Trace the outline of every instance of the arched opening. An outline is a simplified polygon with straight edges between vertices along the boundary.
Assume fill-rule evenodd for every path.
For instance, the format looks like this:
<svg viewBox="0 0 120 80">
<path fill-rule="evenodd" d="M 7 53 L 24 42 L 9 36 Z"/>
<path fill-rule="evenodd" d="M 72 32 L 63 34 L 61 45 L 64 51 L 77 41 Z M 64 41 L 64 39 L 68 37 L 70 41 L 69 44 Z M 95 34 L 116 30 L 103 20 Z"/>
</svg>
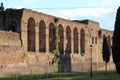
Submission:
<svg viewBox="0 0 120 80">
<path fill-rule="evenodd" d="M 84 29 L 81 29 L 80 34 L 81 34 L 80 39 L 80 44 L 81 50 L 81 54 L 85 53 L 85 33 Z"/>
<path fill-rule="evenodd" d="M 69 26 L 67 26 L 66 29 L 66 53 L 71 53 L 71 30 Z"/>
<path fill-rule="evenodd" d="M 95 37 L 95 42 L 97 45 L 97 37 Z"/>
<path fill-rule="evenodd" d="M 98 32 L 98 37 L 101 38 L 102 36 L 102 31 L 100 29 Z"/>
<path fill-rule="evenodd" d="M 55 48 L 55 27 L 53 23 L 50 23 L 49 26 L 49 51 L 52 52 Z"/>
<path fill-rule="evenodd" d="M 45 52 L 46 50 L 46 26 L 44 21 L 40 21 L 39 26 L 39 52 Z"/>
<path fill-rule="evenodd" d="M 59 49 L 60 53 L 64 53 L 64 34 L 62 25 L 60 25 L 58 26 L 59 32 L 58 31 L 59 37 Z"/>
<path fill-rule="evenodd" d="M 74 28 L 74 36 L 73 34 L 74 40 L 74 53 L 78 53 L 78 29 L 76 28 Z"/>
<path fill-rule="evenodd" d="M 108 47 L 111 54 L 111 39 L 109 34 L 108 36 Z"/>
<path fill-rule="evenodd" d="M 28 30 L 28 52 L 35 52 L 35 37 L 36 39 L 35 34 L 35 22 L 33 18 L 32 17 L 28 19 L 28 26 L 27 24 Z"/>
<path fill-rule="evenodd" d="M 94 44 L 94 37 L 92 37 L 92 44 Z"/>
<path fill-rule="evenodd" d="M 106 36 L 104 33 L 103 38 L 103 39 L 107 37 Z"/>
</svg>

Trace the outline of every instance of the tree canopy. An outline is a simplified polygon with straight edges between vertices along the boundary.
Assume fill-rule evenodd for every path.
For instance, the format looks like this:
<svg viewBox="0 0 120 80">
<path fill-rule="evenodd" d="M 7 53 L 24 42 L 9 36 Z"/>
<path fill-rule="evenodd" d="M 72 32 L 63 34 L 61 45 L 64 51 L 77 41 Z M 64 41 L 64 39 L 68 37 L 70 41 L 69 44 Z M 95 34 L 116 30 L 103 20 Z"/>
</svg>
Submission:
<svg viewBox="0 0 120 80">
<path fill-rule="evenodd" d="M 108 45 L 107 38 L 105 36 L 103 39 L 103 47 L 102 51 L 103 57 L 103 61 L 105 61 L 105 63 L 108 63 L 110 58 L 110 51 Z"/>
<path fill-rule="evenodd" d="M 113 60 L 116 66 L 116 70 L 119 75 L 120 73 L 120 7 L 117 12 L 115 24 L 114 34 L 113 35 L 113 44 L 112 48 Z"/>
</svg>

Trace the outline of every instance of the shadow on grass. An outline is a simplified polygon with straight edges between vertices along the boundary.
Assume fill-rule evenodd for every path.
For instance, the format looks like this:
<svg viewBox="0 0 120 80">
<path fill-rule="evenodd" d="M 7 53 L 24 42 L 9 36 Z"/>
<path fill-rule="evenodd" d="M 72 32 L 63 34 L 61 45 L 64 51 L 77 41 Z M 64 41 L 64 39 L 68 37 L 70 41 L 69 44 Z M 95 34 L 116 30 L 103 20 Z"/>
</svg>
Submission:
<svg viewBox="0 0 120 80">
<path fill-rule="evenodd" d="M 95 72 L 93 73 L 93 77 L 92 78 L 88 77 L 90 75 L 82 75 L 74 77 L 71 79 L 69 80 L 120 80 L 120 75 L 119 75 L 113 71 L 109 71 L 107 72 Z"/>
<path fill-rule="evenodd" d="M 76 72 L 62 73 L 56 73 L 42 74 L 27 75 L 24 75 L 14 76 L 8 77 L 0 78 L 0 80 L 120 80 L 120 75 L 117 74 L 113 71 L 110 71 L 106 72 L 93 72 L 93 76 L 94 77 L 90 78 L 90 73 L 88 72 Z"/>
</svg>

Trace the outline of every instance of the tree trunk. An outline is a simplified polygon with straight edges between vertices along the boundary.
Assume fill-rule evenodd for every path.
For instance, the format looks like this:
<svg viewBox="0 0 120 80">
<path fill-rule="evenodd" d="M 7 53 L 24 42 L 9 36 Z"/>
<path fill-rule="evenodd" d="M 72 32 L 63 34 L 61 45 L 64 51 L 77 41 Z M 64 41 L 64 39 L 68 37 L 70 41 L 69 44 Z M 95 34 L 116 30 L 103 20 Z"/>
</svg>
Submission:
<svg viewBox="0 0 120 80">
<path fill-rule="evenodd" d="M 107 73 L 107 63 L 105 61 L 105 70 Z"/>
</svg>

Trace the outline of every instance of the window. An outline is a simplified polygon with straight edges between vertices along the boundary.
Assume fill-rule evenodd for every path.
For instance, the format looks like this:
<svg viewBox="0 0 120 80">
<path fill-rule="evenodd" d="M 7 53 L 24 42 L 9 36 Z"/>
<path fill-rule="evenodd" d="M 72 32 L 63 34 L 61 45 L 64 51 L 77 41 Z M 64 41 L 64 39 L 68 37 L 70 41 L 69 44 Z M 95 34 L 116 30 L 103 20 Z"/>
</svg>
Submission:
<svg viewBox="0 0 120 80">
<path fill-rule="evenodd" d="M 103 37 L 102 36 L 102 31 L 100 30 L 99 29 L 98 34 L 99 38 Z"/>
<path fill-rule="evenodd" d="M 74 53 L 78 53 L 78 29 L 76 28 L 74 28 L 74 37 L 73 35 L 74 39 Z"/>
<path fill-rule="evenodd" d="M 95 39 L 95 43 L 97 44 L 97 36 Z"/>
<path fill-rule="evenodd" d="M 81 34 L 80 38 L 80 42 L 81 54 L 85 53 L 85 33 L 84 29 L 81 29 L 80 34 Z"/>
<path fill-rule="evenodd" d="M 28 30 L 28 41 L 27 39 L 28 43 L 28 52 L 35 52 L 35 22 L 33 18 L 32 17 L 28 19 L 28 26 L 27 24 Z"/>
<path fill-rule="evenodd" d="M 66 29 L 66 40 L 67 38 L 66 45 L 66 53 L 71 53 L 71 30 L 69 26 L 67 26 Z"/>
<path fill-rule="evenodd" d="M 62 25 L 60 24 L 58 27 L 59 33 L 58 31 L 59 39 L 59 49 L 60 53 L 64 53 L 64 34 Z"/>
<path fill-rule="evenodd" d="M 94 44 L 94 37 L 92 37 L 92 44 Z"/>
<path fill-rule="evenodd" d="M 55 27 L 53 23 L 50 23 L 49 26 L 49 51 L 52 52 L 55 48 Z"/>
<path fill-rule="evenodd" d="M 44 21 L 40 21 L 39 26 L 39 52 L 45 52 L 46 50 L 46 26 Z"/>
</svg>

